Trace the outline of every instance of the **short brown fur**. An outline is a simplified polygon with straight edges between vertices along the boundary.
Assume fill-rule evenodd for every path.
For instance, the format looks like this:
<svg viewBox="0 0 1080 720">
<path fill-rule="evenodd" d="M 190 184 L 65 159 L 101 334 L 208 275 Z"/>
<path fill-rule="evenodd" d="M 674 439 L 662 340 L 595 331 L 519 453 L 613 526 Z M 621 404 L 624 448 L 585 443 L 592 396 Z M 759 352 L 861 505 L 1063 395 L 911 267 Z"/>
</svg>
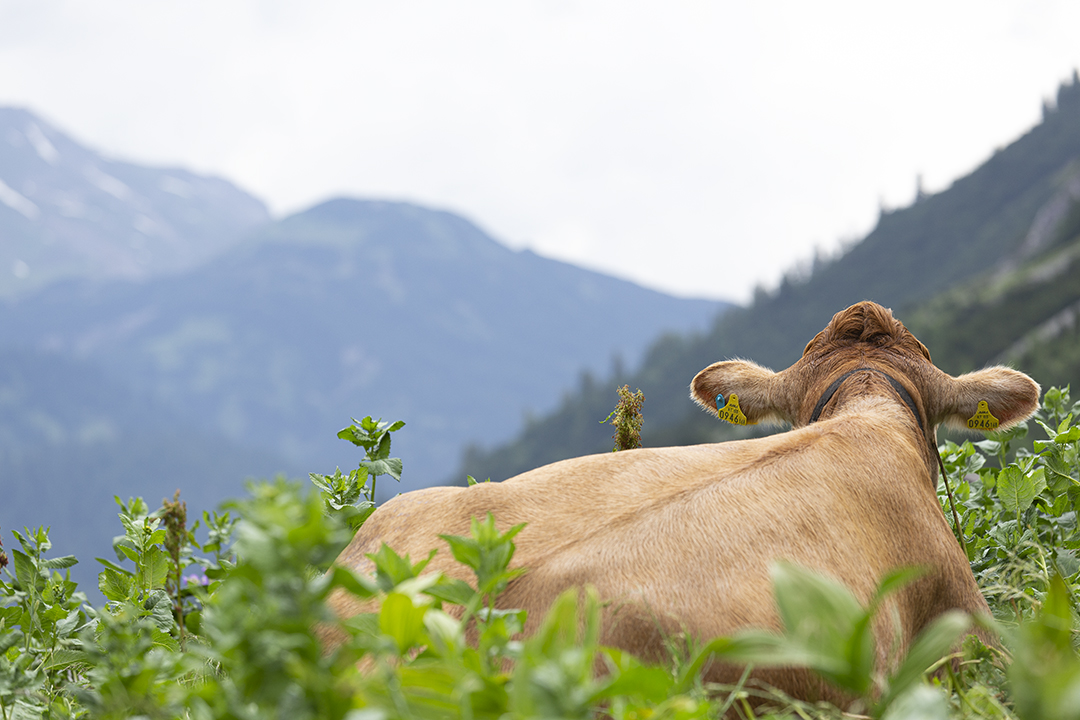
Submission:
<svg viewBox="0 0 1080 720">
<path fill-rule="evenodd" d="M 550 604 L 566 588 L 591 584 L 608 602 L 601 641 L 656 660 L 664 656 L 662 634 L 685 630 L 702 639 L 753 627 L 779 628 L 768 569 L 776 559 L 793 561 L 844 582 L 865 603 L 882 576 L 899 566 L 924 566 L 929 572 L 895 596 L 902 651 L 936 615 L 953 608 L 980 614 L 988 608 L 938 504 L 934 430 L 941 422 L 963 423 L 985 399 L 1004 427 L 1027 418 L 1036 408 L 1040 389 L 1028 376 L 1000 366 L 953 378 L 931 365 L 929 352 L 888 310 L 868 301 L 843 310 L 808 344 L 800 361 L 778 373 L 742 360 L 719 362 L 701 371 L 690 384 L 693 399 L 715 414 L 717 394 L 737 393 L 749 421 L 788 422 L 794 430 L 764 438 L 699 446 L 635 450 L 571 459 L 536 469 L 500 483 L 416 491 L 394 498 L 374 513 L 336 562 L 367 572 L 373 568 L 366 556 L 384 542 L 416 559 L 441 546 L 429 568 L 468 580 L 437 534 L 468 534 L 470 518 L 492 512 L 502 529 L 528 522 L 517 538 L 515 564 L 530 570 L 512 583 L 499 604 L 529 610 L 528 630 L 534 629 Z M 758 670 L 755 677 L 801 699 L 846 701 L 805 670 Z M 885 377 L 875 372 L 857 372 L 843 382 L 816 422 L 808 425 L 815 404 L 832 381 L 849 370 L 866 367 L 890 374 L 910 393 L 920 417 L 915 417 Z M 882 666 L 895 632 L 885 612 L 875 628 Z M 330 602 L 341 618 L 370 608 L 340 592 Z M 706 672 L 709 682 L 735 682 L 740 669 L 716 663 Z M 337 642 L 331 632 L 323 642 Z"/>
</svg>

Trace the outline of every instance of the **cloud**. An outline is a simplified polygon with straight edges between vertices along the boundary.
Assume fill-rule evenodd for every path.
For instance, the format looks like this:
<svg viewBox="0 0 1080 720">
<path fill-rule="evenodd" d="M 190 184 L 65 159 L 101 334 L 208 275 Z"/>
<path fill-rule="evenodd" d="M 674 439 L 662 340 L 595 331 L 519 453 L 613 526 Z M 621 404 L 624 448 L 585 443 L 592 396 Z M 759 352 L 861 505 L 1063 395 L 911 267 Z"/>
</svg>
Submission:
<svg viewBox="0 0 1080 720">
<path fill-rule="evenodd" d="M 277 213 L 295 211 L 334 194 L 401 198 L 461 211 L 516 247 L 527 245 L 671 291 L 746 299 L 756 281 L 772 282 L 798 258 L 872 227 L 880 199 L 893 206 L 911 201 L 918 172 L 929 190 L 940 189 L 1037 121 L 1040 103 L 1080 62 L 1080 48 L 1065 29 L 1080 26 L 1080 9 L 1064 2 L 1022 7 L 1002 2 L 817 3 L 435 2 L 190 2 L 174 4 L 105 0 L 96 4 L 11 2 L 0 6 L 0 66 L 20 69 L 0 77 L 0 102 L 29 106 L 71 133 L 111 155 L 225 175 L 266 199 Z M 718 288 L 714 267 L 737 267 L 737 282 Z"/>
</svg>

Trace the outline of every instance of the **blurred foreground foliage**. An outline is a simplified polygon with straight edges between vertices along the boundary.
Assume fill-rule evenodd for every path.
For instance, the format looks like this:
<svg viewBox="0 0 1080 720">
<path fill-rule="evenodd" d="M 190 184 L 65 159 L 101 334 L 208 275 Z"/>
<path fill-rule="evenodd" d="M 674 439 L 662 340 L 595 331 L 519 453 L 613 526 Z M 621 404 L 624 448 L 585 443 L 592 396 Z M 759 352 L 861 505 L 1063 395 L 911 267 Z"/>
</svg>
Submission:
<svg viewBox="0 0 1080 720">
<path fill-rule="evenodd" d="M 717 639 L 671 638 L 668 662 L 651 665 L 600 643 L 600 601 L 592 590 L 566 592 L 552 605 L 536 634 L 523 638 L 524 611 L 496 608 L 494 599 L 520 570 L 510 568 L 518 526 L 499 532 L 493 517 L 475 518 L 468 537 L 447 536 L 445 550 L 475 572 L 474 584 L 423 572 L 428 560 L 399 556 L 386 546 L 372 556 L 377 572 L 367 577 L 330 564 L 373 508 L 374 480 L 380 473 L 400 477 L 400 460 L 390 458 L 390 434 L 402 426 L 364 418 L 340 434 L 366 451 L 358 471 L 311 476 L 316 490 L 280 479 L 251 485 L 249 498 L 229 503 L 186 528 L 186 510 L 176 497 L 152 513 L 143 499 L 117 500 L 123 534 L 114 539 L 117 561 L 103 560 L 98 584 L 107 602 L 94 608 L 67 575 L 75 557 L 51 557 L 47 528 L 11 533 L 16 543 L 0 553 L 0 640 L 0 720 L 39 718 L 312 718 L 362 720 L 389 718 L 841 718 L 1080 718 L 1080 658 L 1076 651 L 1080 538 L 1080 426 L 1067 389 L 1049 389 L 1035 423 L 1046 437 L 1027 449 L 1016 447 L 1027 431 L 1024 426 L 977 443 L 945 443 L 941 449 L 957 498 L 972 568 L 991 606 L 993 618 L 947 613 L 932 623 L 886 676 L 876 668 L 871 622 L 883 599 L 918 573 L 902 567 L 883 581 L 871 606 L 863 607 L 837 582 L 784 563 L 773 566 L 775 599 L 786 630 L 781 636 L 752 630 Z M 752 665 L 805 665 L 853 697 L 848 710 L 797 701 L 747 679 L 731 688 L 704 684 L 700 672 L 715 658 Z M 378 602 L 378 611 L 339 622 L 329 614 L 324 601 L 337 588 Z M 348 640 L 326 653 L 311 630 L 335 625 Z M 1001 647 L 986 647 L 967 633 L 977 623 L 1000 634 Z"/>
</svg>

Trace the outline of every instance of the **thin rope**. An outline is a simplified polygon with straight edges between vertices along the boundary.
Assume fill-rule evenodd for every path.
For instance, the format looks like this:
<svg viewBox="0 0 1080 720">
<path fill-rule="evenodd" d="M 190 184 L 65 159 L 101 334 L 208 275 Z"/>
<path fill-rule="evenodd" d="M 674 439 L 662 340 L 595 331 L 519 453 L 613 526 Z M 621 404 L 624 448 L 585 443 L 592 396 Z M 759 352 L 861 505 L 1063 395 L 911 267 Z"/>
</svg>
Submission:
<svg viewBox="0 0 1080 720">
<path fill-rule="evenodd" d="M 943 461 L 940 454 L 935 447 L 935 455 L 942 473 L 942 477 L 947 493 L 955 524 L 955 533 L 966 558 L 970 558 L 964 537 L 963 529 L 956 509 L 954 499 L 948 482 L 948 478 Z"/>
</svg>

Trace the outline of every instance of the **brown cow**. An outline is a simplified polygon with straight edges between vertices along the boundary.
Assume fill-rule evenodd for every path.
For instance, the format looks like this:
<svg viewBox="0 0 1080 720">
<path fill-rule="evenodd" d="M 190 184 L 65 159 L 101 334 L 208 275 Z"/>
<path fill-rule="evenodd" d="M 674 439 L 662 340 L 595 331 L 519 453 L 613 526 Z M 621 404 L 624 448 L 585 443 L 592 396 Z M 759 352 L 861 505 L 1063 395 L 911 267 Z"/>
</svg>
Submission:
<svg viewBox="0 0 1080 720">
<path fill-rule="evenodd" d="M 377 509 L 336 562 L 368 572 L 373 568 L 366 556 L 384 542 L 415 559 L 443 545 L 438 533 L 467 535 L 471 519 L 492 511 L 501 528 L 528 523 L 516 539 L 515 564 L 530 570 L 512 582 L 499 604 L 527 609 L 532 629 L 555 598 L 568 587 L 592 584 L 608 601 L 601 641 L 656 660 L 664 656 L 662 634 L 684 630 L 705 639 L 750 627 L 780 627 L 771 597 L 770 563 L 781 558 L 815 569 L 845 583 L 864 604 L 883 575 L 900 566 L 924 565 L 930 572 L 898 593 L 895 602 L 901 624 L 901 651 L 936 616 L 952 607 L 973 613 L 989 611 L 966 561 L 937 501 L 936 427 L 942 422 L 963 425 L 984 403 L 1003 428 L 1029 417 L 1037 407 L 1039 388 L 1028 376 L 1002 366 L 953 377 L 935 368 L 925 347 L 886 309 L 866 301 L 842 311 L 807 345 L 801 360 L 779 374 L 744 360 L 719 362 L 701 371 L 692 381 L 691 397 L 712 412 L 735 394 L 748 421 L 791 423 L 793 431 L 758 439 L 685 447 L 642 449 L 576 458 L 541 467 L 500 483 L 461 488 L 440 487 L 403 494 Z M 804 671 L 781 669 L 757 672 L 758 677 L 800 698 L 844 700 Z M 896 631 L 884 613 L 876 630 L 881 663 Z M 469 579 L 443 548 L 428 568 Z M 363 609 L 355 599 L 340 593 L 330 601 L 337 614 L 347 617 Z M 718 664 L 708 670 L 707 681 L 734 682 L 738 669 Z"/>
</svg>

